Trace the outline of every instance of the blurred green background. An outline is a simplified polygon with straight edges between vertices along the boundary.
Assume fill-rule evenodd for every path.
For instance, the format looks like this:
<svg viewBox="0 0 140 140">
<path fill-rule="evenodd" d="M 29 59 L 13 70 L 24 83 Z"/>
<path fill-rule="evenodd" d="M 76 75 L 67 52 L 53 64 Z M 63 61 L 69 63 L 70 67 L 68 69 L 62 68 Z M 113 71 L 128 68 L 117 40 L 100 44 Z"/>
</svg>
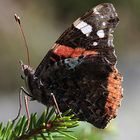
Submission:
<svg viewBox="0 0 140 140">
<path fill-rule="evenodd" d="M 119 109 L 118 116 L 111 124 L 106 130 L 102 131 L 95 129 L 90 125 L 86 123 L 82 123 L 77 129 L 75 133 L 79 138 L 79 140 L 134 140 L 139 139 L 140 126 L 140 100 L 139 102 L 140 96 L 140 27 L 140 0 L 66 0 L 68 1 L 60 0 L 0 0 L 0 121 L 5 121 L 6 123 L 9 118 L 14 118 L 17 113 L 18 105 L 18 92 L 21 85 L 23 85 L 22 81 L 20 77 L 20 67 L 18 61 L 20 59 L 26 62 L 26 56 L 23 42 L 21 38 L 17 25 L 14 20 L 14 14 L 17 13 L 21 17 L 30 51 L 31 55 L 31 63 L 35 69 L 40 62 L 54 42 L 61 34 L 72 22 L 86 11 L 100 3 L 105 2 L 109 2 L 113 3 L 116 8 L 120 18 L 120 23 L 116 30 L 114 35 L 115 37 L 114 41 L 117 57 L 118 55 L 118 67 L 124 78 L 123 86 L 124 90 L 124 97 L 121 108 Z M 45 106 L 35 102 L 30 103 L 31 112 L 41 112 Z"/>
</svg>

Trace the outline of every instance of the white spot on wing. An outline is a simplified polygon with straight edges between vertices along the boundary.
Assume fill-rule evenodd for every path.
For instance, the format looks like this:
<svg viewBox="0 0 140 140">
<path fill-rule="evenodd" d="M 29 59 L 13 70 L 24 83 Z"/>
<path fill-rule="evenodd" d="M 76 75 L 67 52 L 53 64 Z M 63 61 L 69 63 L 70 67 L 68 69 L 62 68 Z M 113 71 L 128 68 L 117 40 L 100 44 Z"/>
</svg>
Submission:
<svg viewBox="0 0 140 140">
<path fill-rule="evenodd" d="M 103 19 L 105 17 L 101 15 L 100 17 Z"/>
<path fill-rule="evenodd" d="M 111 34 L 109 34 L 108 41 L 108 46 L 110 46 L 114 47 L 113 42 L 113 35 Z"/>
<path fill-rule="evenodd" d="M 105 26 L 106 26 L 106 22 L 103 22 L 102 25 Z"/>
<path fill-rule="evenodd" d="M 93 42 L 93 46 L 97 46 L 99 44 L 97 42 Z"/>
<path fill-rule="evenodd" d="M 92 26 L 83 21 L 79 21 L 81 20 L 80 19 L 76 20 L 73 24 L 75 27 L 76 28 L 80 30 L 81 30 L 81 32 L 87 36 L 89 36 L 89 35 L 92 31 Z"/>
<path fill-rule="evenodd" d="M 81 31 L 85 34 L 90 34 L 88 33 L 92 32 L 92 26 L 88 25 L 83 28 L 81 28 Z"/>
<path fill-rule="evenodd" d="M 80 22 L 80 23 L 75 26 L 77 27 L 75 28 L 80 29 L 84 27 L 87 26 L 87 23 L 83 21 Z"/>
<path fill-rule="evenodd" d="M 99 38 L 104 38 L 105 36 L 104 30 L 99 30 L 98 29 L 97 34 Z"/>
</svg>

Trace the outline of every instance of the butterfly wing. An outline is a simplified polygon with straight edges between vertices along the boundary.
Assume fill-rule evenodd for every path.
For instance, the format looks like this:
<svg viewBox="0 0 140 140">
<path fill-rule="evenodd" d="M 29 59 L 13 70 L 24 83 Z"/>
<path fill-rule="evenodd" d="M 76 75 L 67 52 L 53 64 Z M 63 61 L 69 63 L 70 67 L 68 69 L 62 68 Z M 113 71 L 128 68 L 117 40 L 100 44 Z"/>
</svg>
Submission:
<svg viewBox="0 0 140 140">
<path fill-rule="evenodd" d="M 115 66 L 116 62 L 116 58 L 112 41 L 113 41 L 113 37 L 112 33 L 117 24 L 119 20 L 116 12 L 112 4 L 106 3 L 105 4 L 101 4 L 92 9 L 76 20 L 60 37 L 56 42 L 54 46 L 47 54 L 36 70 L 35 75 L 37 78 L 37 82 L 39 85 L 42 94 L 41 101 L 43 104 L 48 105 L 50 92 L 53 92 L 58 102 L 60 108 L 62 112 L 68 110 L 66 109 L 71 108 L 80 119 L 87 121 L 99 128 L 104 128 L 110 120 L 116 116 L 116 112 L 119 106 L 122 95 L 121 84 L 122 78 Z"/>
<path fill-rule="evenodd" d="M 106 57 L 109 62 L 114 65 L 116 62 L 116 57 L 114 53 L 113 42 L 113 37 L 112 32 L 113 34 L 114 29 L 118 23 L 119 19 L 114 7 L 113 6 L 112 4 L 106 3 L 105 4 L 101 4 L 99 5 L 87 12 L 81 17 L 76 20 L 71 26 L 71 27 L 66 30 L 55 43 L 60 44 L 65 46 L 69 46 L 73 48 L 83 48 L 87 50 L 94 50 L 99 52 L 104 57 Z"/>
<path fill-rule="evenodd" d="M 35 75 L 40 75 L 42 70 L 43 69 L 47 69 L 47 67 L 51 64 L 60 60 L 60 59 L 64 59 L 73 56 L 77 57 L 81 55 L 82 55 L 85 50 L 92 51 L 91 54 L 96 54 L 93 52 L 97 52 L 108 60 L 112 65 L 116 65 L 116 56 L 114 52 L 113 41 L 113 36 L 112 34 L 119 21 L 118 16 L 115 9 L 113 5 L 109 3 L 105 3 L 99 5 L 85 13 L 85 14 L 76 20 L 59 38 L 56 42 L 53 47 L 47 54 L 39 65 L 36 70 Z"/>
<path fill-rule="evenodd" d="M 43 85 L 42 89 L 43 89 L 44 93 L 41 102 L 46 105 L 48 105 L 51 103 L 47 99 L 50 93 L 53 92 L 61 111 L 64 112 L 68 110 L 68 109 L 72 109 L 73 113 L 82 121 L 86 121 L 90 123 L 99 128 L 104 128 L 110 120 L 116 116 L 116 111 L 119 107 L 121 96 L 121 77 L 119 73 L 114 69 L 110 65 L 105 59 L 100 56 L 92 56 L 87 57 L 75 58 L 67 58 L 63 60 L 57 62 L 46 70 L 41 77 L 41 81 Z"/>
</svg>

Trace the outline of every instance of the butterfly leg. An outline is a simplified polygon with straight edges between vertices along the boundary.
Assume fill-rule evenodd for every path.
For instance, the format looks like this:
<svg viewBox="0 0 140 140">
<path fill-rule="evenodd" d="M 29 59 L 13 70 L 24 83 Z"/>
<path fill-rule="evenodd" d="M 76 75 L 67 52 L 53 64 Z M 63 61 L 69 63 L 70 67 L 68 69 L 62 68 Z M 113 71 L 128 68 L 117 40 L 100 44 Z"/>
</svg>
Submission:
<svg viewBox="0 0 140 140">
<path fill-rule="evenodd" d="M 27 96 L 32 98 L 32 96 L 28 93 L 29 92 L 25 90 L 24 87 L 19 88 L 24 92 Z"/>
<path fill-rule="evenodd" d="M 21 87 L 22 92 L 23 92 L 27 95 L 24 95 L 24 99 L 26 112 L 28 121 L 27 128 L 29 127 L 30 122 L 30 118 L 29 107 L 29 103 L 30 97 L 33 97 L 28 93 L 29 92 L 25 90 L 24 87 Z"/>
<path fill-rule="evenodd" d="M 29 98 L 26 94 L 24 97 L 25 107 L 27 115 L 28 122 L 27 127 L 28 129 L 30 124 L 30 119 L 29 106 Z"/>
<path fill-rule="evenodd" d="M 58 104 L 55 97 L 53 93 L 51 93 L 51 95 L 53 99 L 57 112 L 58 113 L 60 117 L 62 117 Z"/>
<path fill-rule="evenodd" d="M 18 113 L 16 117 L 13 121 L 13 122 L 17 120 L 19 117 L 21 112 L 22 106 L 22 98 L 23 92 L 27 95 L 24 95 L 24 99 L 26 111 L 28 120 L 28 127 L 30 123 L 30 117 L 29 108 L 29 104 L 28 106 L 29 102 L 28 104 L 29 100 L 29 96 L 30 97 L 32 96 L 23 88 L 25 87 L 21 87 L 20 89 L 19 96 L 19 109 Z"/>
<path fill-rule="evenodd" d="M 15 120 L 14 118 L 12 122 L 15 122 L 19 117 L 21 112 L 22 104 L 22 92 L 23 92 L 20 88 L 19 97 L 19 108 L 17 116 L 16 115 Z"/>
</svg>

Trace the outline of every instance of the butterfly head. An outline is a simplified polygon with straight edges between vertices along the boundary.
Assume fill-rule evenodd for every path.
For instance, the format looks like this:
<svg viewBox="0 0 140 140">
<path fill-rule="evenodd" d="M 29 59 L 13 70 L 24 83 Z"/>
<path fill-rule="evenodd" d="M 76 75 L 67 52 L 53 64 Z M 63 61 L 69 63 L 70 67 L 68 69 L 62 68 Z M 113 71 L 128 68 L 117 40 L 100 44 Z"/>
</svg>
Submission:
<svg viewBox="0 0 140 140">
<path fill-rule="evenodd" d="M 19 61 L 20 62 L 21 69 L 23 71 L 24 77 L 29 77 L 29 76 L 34 74 L 34 70 L 30 66 L 23 63 L 22 61 Z M 22 76 L 23 77 L 23 76 Z M 24 79 L 24 78 L 23 78 Z"/>
</svg>

